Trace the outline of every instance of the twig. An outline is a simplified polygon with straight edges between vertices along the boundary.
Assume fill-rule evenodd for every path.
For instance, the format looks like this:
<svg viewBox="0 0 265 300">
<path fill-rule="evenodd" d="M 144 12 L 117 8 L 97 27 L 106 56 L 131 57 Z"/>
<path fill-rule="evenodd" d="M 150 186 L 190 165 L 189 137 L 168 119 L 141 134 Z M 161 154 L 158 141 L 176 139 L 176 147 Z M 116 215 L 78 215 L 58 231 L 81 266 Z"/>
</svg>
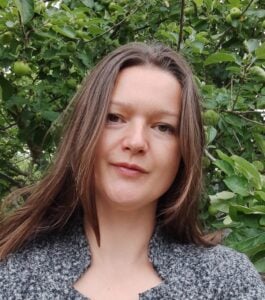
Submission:
<svg viewBox="0 0 265 300">
<path fill-rule="evenodd" d="M 242 143 L 241 145 L 240 141 L 237 136 L 235 130 L 231 130 L 233 131 L 233 134 L 236 140 L 240 147 L 241 150 L 242 148 Z"/>
<path fill-rule="evenodd" d="M 216 158 L 211 155 L 207 149 L 204 149 L 204 152 L 207 157 L 212 161 L 214 161 L 212 162 L 216 161 Z"/>
<path fill-rule="evenodd" d="M 10 168 L 10 170 L 20 175 L 22 175 L 26 177 L 30 176 L 29 175 L 28 173 L 23 171 L 16 167 L 12 165 L 8 165 L 8 168 Z"/>
<path fill-rule="evenodd" d="M 11 124 L 4 114 L 0 108 L 0 113 L 1 115 L 7 124 L 8 123 L 11 127 Z"/>
<path fill-rule="evenodd" d="M 183 37 L 183 33 L 184 19 L 184 12 L 185 0 L 182 0 L 181 3 L 180 21 L 180 28 L 179 37 L 178 41 L 177 50 L 180 51 L 180 49 Z"/>
<path fill-rule="evenodd" d="M 25 30 L 22 20 L 20 12 L 18 11 L 19 22 L 22 29 L 22 30 L 24 37 L 24 42 L 25 46 L 26 46 L 28 42 L 28 38 L 26 33 Z"/>
<path fill-rule="evenodd" d="M 230 27 L 228 28 L 224 31 L 222 36 L 219 42 L 216 46 L 214 50 L 214 52 L 218 50 L 218 49 L 221 45 L 225 39 L 227 35 L 228 32 L 232 30 L 230 29 L 233 29 L 233 27 Z M 239 19 L 244 15 L 254 1 L 255 0 L 250 0 L 250 1 L 239 17 Z"/>
<path fill-rule="evenodd" d="M 255 113 L 260 114 L 260 111 L 255 110 L 245 111 L 237 111 L 233 110 L 235 111 L 227 110 L 221 110 L 221 112 L 231 113 L 237 115 L 242 115 L 246 114 Z"/>
<path fill-rule="evenodd" d="M 231 110 L 233 111 L 238 100 L 240 93 L 240 89 L 238 89 L 237 93 L 234 99 L 232 99 L 232 105 Z"/>
<path fill-rule="evenodd" d="M 20 187 L 24 186 L 19 182 L 15 180 L 9 176 L 1 172 L 0 173 L 0 178 L 2 178 L 9 181 L 10 183 L 19 187 Z"/>
<path fill-rule="evenodd" d="M 106 34 L 110 32 L 118 27 L 123 23 L 131 16 L 132 16 L 142 5 L 143 7 L 144 1 L 143 4 L 137 6 L 132 12 L 127 15 L 119 22 L 104 32 L 98 35 L 97 35 L 86 42 L 88 43 L 93 41 Z"/>
<path fill-rule="evenodd" d="M 241 15 L 239 16 L 242 17 L 251 5 L 255 0 L 251 0 L 243 11 Z"/>
<path fill-rule="evenodd" d="M 10 125 L 6 127 L 0 128 L 0 131 L 4 132 L 9 129 L 17 125 L 15 124 L 17 123 L 12 123 L 14 124 L 10 124 Z"/>
<path fill-rule="evenodd" d="M 254 124 L 256 124 L 256 125 L 265 127 L 265 124 L 263 124 L 257 121 L 252 120 L 247 118 L 242 115 L 240 115 L 238 116 L 245 120 Z"/>
<path fill-rule="evenodd" d="M 152 26 L 149 24 L 145 24 L 147 25 L 144 25 L 135 29 L 134 32 L 137 32 L 147 28 L 149 28 Z M 159 23 L 160 24 L 166 21 L 171 19 L 171 17 L 168 17 L 164 18 L 158 21 Z"/>
<path fill-rule="evenodd" d="M 233 99 L 233 79 L 234 79 L 232 75 L 231 81 L 230 94 L 230 99 Z M 233 105 L 232 104 L 232 106 L 233 106 Z"/>
<path fill-rule="evenodd" d="M 226 112 L 232 114 L 236 115 L 245 120 L 254 124 L 256 124 L 256 125 L 265 127 L 265 124 L 259 122 L 254 120 L 252 120 L 244 116 L 240 113 L 238 111 L 236 112 L 227 110 Z"/>
</svg>

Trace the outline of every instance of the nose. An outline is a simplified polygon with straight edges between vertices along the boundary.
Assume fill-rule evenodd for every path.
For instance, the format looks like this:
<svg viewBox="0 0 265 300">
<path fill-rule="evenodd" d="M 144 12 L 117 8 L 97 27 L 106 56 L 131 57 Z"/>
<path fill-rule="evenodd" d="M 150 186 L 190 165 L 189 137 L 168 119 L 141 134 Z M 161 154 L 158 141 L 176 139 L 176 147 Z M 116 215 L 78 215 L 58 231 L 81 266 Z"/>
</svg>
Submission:
<svg viewBox="0 0 265 300">
<path fill-rule="evenodd" d="M 140 124 L 136 123 L 138 124 L 129 124 L 127 128 L 122 142 L 122 146 L 123 150 L 127 151 L 131 151 L 134 154 L 140 153 L 144 153 L 147 151 L 148 145 L 146 130 L 145 129 L 144 124 Z"/>
</svg>

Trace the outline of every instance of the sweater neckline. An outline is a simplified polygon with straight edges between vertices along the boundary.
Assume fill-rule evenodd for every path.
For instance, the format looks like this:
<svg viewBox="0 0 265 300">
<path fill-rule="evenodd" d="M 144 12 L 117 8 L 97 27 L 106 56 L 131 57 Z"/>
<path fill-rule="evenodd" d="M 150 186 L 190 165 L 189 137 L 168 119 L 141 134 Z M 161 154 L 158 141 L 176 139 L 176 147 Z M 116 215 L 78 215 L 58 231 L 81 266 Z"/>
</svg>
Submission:
<svg viewBox="0 0 265 300">
<path fill-rule="evenodd" d="M 156 226 L 153 233 L 149 243 L 148 256 L 150 262 L 152 263 L 153 267 L 162 281 L 161 283 L 145 291 L 138 294 L 140 299 L 151 299 L 148 297 L 152 297 L 152 294 L 159 295 L 164 295 L 169 283 L 167 273 L 167 268 L 163 268 L 162 260 L 161 259 L 161 254 L 167 249 L 164 249 L 164 238 L 159 227 Z M 70 282 L 68 282 L 68 287 L 70 285 L 69 296 L 73 296 L 77 299 L 82 299 L 91 300 L 91 299 L 83 295 L 73 287 L 74 284 L 82 275 L 89 267 L 91 263 L 91 253 L 89 244 L 86 238 L 82 222 L 78 222 L 77 226 L 72 227 L 71 234 L 71 240 L 73 239 L 73 247 L 79 247 L 78 251 L 83 262 L 79 269 L 71 276 Z M 73 256 L 73 264 L 77 258 Z"/>
</svg>

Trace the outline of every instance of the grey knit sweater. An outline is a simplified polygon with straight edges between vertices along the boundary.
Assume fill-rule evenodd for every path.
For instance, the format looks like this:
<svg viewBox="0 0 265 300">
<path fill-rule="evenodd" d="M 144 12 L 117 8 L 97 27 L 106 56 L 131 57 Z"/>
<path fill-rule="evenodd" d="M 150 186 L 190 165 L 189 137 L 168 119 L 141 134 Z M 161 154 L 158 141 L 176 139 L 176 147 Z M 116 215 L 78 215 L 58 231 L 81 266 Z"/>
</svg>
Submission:
<svg viewBox="0 0 265 300">
<path fill-rule="evenodd" d="M 183 245 L 168 241 L 157 229 L 150 242 L 149 257 L 159 275 L 162 279 L 163 283 L 139 295 L 139 299 L 144 300 L 150 299 L 154 300 L 163 299 L 169 300 L 184 299 L 192 299 L 196 300 L 203 299 L 228 299 L 245 300 L 250 299 L 265 300 L 265 288 L 258 274 L 245 256 L 222 246 L 218 246 L 210 248 L 204 248 L 192 245 Z M 87 299 L 73 288 L 73 284 L 90 265 L 91 257 L 88 245 L 81 224 L 75 224 L 62 232 L 37 239 L 29 244 L 20 251 L 10 255 L 7 260 L 0 263 L 0 300 L 34 299 L 43 300 L 75 299 L 82 300 Z"/>
</svg>

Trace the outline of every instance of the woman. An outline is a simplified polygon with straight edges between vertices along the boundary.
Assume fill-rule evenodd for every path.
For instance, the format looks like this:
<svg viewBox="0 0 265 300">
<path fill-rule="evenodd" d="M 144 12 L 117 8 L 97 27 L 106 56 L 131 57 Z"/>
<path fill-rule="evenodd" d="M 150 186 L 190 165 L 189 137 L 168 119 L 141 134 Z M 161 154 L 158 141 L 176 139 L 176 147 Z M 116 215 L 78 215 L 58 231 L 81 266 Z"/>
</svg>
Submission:
<svg viewBox="0 0 265 300">
<path fill-rule="evenodd" d="M 265 289 L 258 274 L 245 256 L 221 246 L 214 247 L 203 237 L 197 218 L 197 202 L 200 194 L 201 178 L 201 159 L 203 152 L 203 132 L 198 95 L 189 67 L 179 55 L 170 49 L 161 45 L 148 45 L 140 43 L 133 43 L 121 47 L 104 58 L 86 79 L 74 103 L 73 112 L 53 166 L 49 172 L 39 184 L 12 195 L 9 199 L 21 197 L 26 199 L 25 204 L 2 222 L 0 233 L 0 291 L 1 299 L 87 299 L 98 300 L 109 299 L 265 299 Z"/>
</svg>

